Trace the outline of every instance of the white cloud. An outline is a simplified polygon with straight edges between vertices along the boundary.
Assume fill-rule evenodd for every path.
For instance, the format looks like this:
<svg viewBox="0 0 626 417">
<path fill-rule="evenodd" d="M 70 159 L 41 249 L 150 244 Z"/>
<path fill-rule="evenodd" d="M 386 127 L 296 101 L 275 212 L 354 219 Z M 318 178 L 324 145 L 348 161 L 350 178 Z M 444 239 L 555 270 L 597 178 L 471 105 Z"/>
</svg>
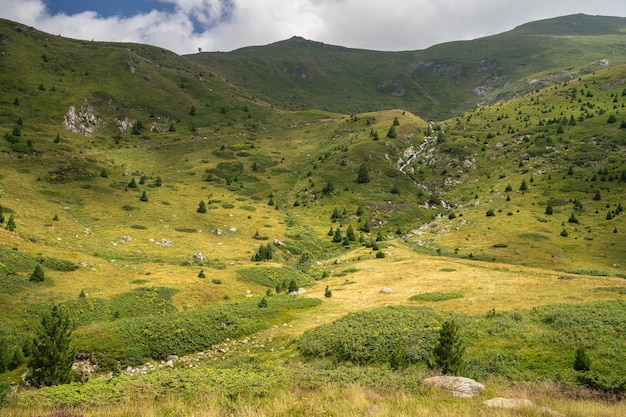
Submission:
<svg viewBox="0 0 626 417">
<path fill-rule="evenodd" d="M 154 11 L 127 17 L 103 17 L 94 12 L 84 12 L 72 15 L 61 14 L 51 15 L 43 0 L 0 0 L 0 17 L 11 19 L 48 32 L 73 38 L 146 43 L 163 47 L 179 53 L 193 53 L 200 47 L 204 50 L 230 50 L 244 46 L 266 44 L 297 35 L 322 42 L 350 47 L 385 50 L 404 50 L 421 49 L 440 42 L 479 37 L 504 31 L 529 21 L 575 13 L 626 16 L 626 3 L 622 0 L 555 0 L 547 2 L 543 0 L 419 0 L 158 0 L 174 7 L 172 13 Z"/>
</svg>

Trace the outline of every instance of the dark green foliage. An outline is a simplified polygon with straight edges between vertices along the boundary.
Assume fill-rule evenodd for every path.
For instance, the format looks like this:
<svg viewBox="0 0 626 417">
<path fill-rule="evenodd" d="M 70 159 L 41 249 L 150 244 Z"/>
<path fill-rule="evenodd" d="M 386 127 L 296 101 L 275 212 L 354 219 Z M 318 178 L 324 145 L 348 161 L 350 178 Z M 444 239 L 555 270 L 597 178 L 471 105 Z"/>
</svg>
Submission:
<svg viewBox="0 0 626 417">
<path fill-rule="evenodd" d="M 206 278 L 206 276 L 204 272 L 205 271 L 201 269 L 198 274 L 197 277 L 200 278 Z"/>
<path fill-rule="evenodd" d="M 385 253 L 380 250 L 379 249 L 376 253 L 375 257 L 379 259 L 385 258 Z"/>
<path fill-rule="evenodd" d="M 594 201 L 600 201 L 601 199 L 601 194 L 599 190 L 596 190 L 596 192 L 593 198 Z"/>
<path fill-rule="evenodd" d="M 552 205 L 548 204 L 546 208 L 545 213 L 547 215 L 552 215 L 553 213 L 553 209 Z"/>
<path fill-rule="evenodd" d="M 325 289 L 324 296 L 324 297 L 329 298 L 333 297 L 332 296 L 332 292 L 329 287 L 328 284 Z"/>
<path fill-rule="evenodd" d="M 396 128 L 395 125 L 392 125 L 389 129 L 386 135 L 386 137 L 391 138 L 396 138 L 397 136 Z"/>
<path fill-rule="evenodd" d="M 353 225 L 349 225 L 346 231 L 346 237 L 348 240 L 349 241 L 356 241 L 356 238 L 354 230 L 352 226 Z"/>
<path fill-rule="evenodd" d="M 611 220 L 613 219 L 613 215 L 611 211 L 612 210 L 608 210 L 606 215 L 605 218 L 607 220 Z"/>
<path fill-rule="evenodd" d="M 196 108 L 193 104 L 190 109 L 189 113 L 191 116 L 195 116 L 196 114 Z"/>
<path fill-rule="evenodd" d="M 574 173 L 573 166 L 569 166 L 567 173 L 567 175 L 574 175 Z"/>
<path fill-rule="evenodd" d="M 142 121 L 139 120 L 135 122 L 132 127 L 131 132 L 132 135 L 141 135 L 144 129 L 144 127 Z"/>
<path fill-rule="evenodd" d="M 617 122 L 617 119 L 615 115 L 610 115 L 607 120 L 608 125 L 609 124 L 612 124 Z"/>
<path fill-rule="evenodd" d="M 149 201 L 148 200 L 148 197 L 146 192 L 145 189 L 142 193 L 142 195 L 140 197 L 140 201 L 145 202 Z"/>
<path fill-rule="evenodd" d="M 267 308 L 268 306 L 268 302 L 266 297 L 263 297 L 258 304 L 258 307 L 261 308 Z"/>
<path fill-rule="evenodd" d="M 256 254 L 252 256 L 252 261 L 258 262 L 263 261 L 268 261 L 273 259 L 273 249 L 270 243 L 266 244 L 268 245 L 261 245 L 258 250 Z"/>
<path fill-rule="evenodd" d="M 368 183 L 370 182 L 369 173 L 366 165 L 365 164 L 361 164 L 358 170 L 356 182 L 359 184 L 363 184 Z"/>
<path fill-rule="evenodd" d="M 33 343 L 33 352 L 28 364 L 29 370 L 26 379 L 32 386 L 41 387 L 71 382 L 73 374 L 71 368 L 74 361 L 75 351 L 71 344 L 72 329 L 68 314 L 58 305 L 54 305 L 49 313 L 44 314 L 41 321 L 41 326 Z"/>
<path fill-rule="evenodd" d="M 86 298 L 86 293 L 85 295 L 84 289 L 81 289 L 81 291 L 79 295 L 79 298 Z"/>
<path fill-rule="evenodd" d="M 577 371 L 584 372 L 591 370 L 591 359 L 587 353 L 585 347 L 578 347 L 576 351 L 575 358 L 573 365 L 573 369 Z"/>
<path fill-rule="evenodd" d="M 39 282 L 43 282 L 45 279 L 45 274 L 43 269 L 40 264 L 37 264 L 34 270 L 30 276 L 29 281 L 39 283 Z"/>
<path fill-rule="evenodd" d="M 297 283 L 293 278 L 289 283 L 288 287 L 288 291 L 289 293 L 298 291 L 299 289 L 299 287 Z"/>
<path fill-rule="evenodd" d="M 333 193 L 335 189 L 334 184 L 331 179 L 325 185 L 322 190 L 322 193 L 325 195 L 329 195 Z"/>
<path fill-rule="evenodd" d="M 495 213 L 493 209 L 489 209 L 486 213 L 487 218 L 488 217 L 492 217 L 495 216 Z"/>
<path fill-rule="evenodd" d="M 196 208 L 196 212 L 201 213 L 206 213 L 207 209 L 206 207 L 206 203 L 202 200 L 201 200 L 197 209 Z"/>
<path fill-rule="evenodd" d="M 342 241 L 343 239 L 340 228 L 338 226 L 337 229 L 335 231 L 332 241 L 336 243 L 338 243 Z"/>
<path fill-rule="evenodd" d="M 127 186 L 128 188 L 137 189 L 138 187 L 138 186 L 134 178 L 134 176 L 130 181 Z"/>
<path fill-rule="evenodd" d="M 519 188 L 520 191 L 524 191 L 528 190 L 528 184 L 527 186 L 526 180 L 522 180 L 522 181 Z"/>
<path fill-rule="evenodd" d="M 160 187 L 162 185 L 162 181 L 161 177 L 157 176 L 155 180 L 154 184 L 156 187 Z"/>
<path fill-rule="evenodd" d="M 410 297 L 409 296 L 409 300 L 414 301 L 444 301 L 453 299 L 462 298 L 463 294 L 454 293 L 430 292 L 432 293 L 427 293 L 417 294 Z"/>
<path fill-rule="evenodd" d="M 6 224 L 6 229 L 9 231 L 14 231 L 16 227 L 15 218 L 13 214 L 11 214 Z"/>
<path fill-rule="evenodd" d="M 439 333 L 439 338 L 434 350 L 435 365 L 445 374 L 451 374 L 458 375 L 462 372 L 464 359 L 465 347 L 459 333 L 459 328 L 454 320 L 450 320 L 444 322 Z"/>
<path fill-rule="evenodd" d="M 568 220 L 569 223 L 578 224 L 580 223 L 578 219 L 574 213 L 572 213 Z"/>
<path fill-rule="evenodd" d="M 389 359 L 389 365 L 391 369 L 395 371 L 404 369 L 408 366 L 410 362 L 407 355 L 406 348 L 400 342 L 394 349 L 391 353 Z"/>
</svg>

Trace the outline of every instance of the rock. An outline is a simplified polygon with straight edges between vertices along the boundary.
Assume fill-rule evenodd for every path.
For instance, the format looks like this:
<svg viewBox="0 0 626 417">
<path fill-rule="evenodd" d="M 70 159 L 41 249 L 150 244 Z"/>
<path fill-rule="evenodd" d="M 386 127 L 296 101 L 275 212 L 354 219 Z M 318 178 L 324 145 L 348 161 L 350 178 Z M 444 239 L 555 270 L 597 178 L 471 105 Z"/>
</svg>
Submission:
<svg viewBox="0 0 626 417">
<path fill-rule="evenodd" d="M 290 295 L 297 296 L 304 294 L 306 292 L 304 288 L 300 288 L 296 291 L 293 291 L 289 293 Z"/>
<path fill-rule="evenodd" d="M 533 402 L 527 399 L 513 399 L 498 397 L 487 400 L 482 403 L 489 407 L 493 408 L 497 408 L 516 409 L 534 407 Z"/>
<path fill-rule="evenodd" d="M 222 230 L 218 228 L 219 229 L 215 229 L 214 232 L 215 234 L 219 236 L 220 234 L 221 236 L 223 232 Z"/>
<path fill-rule="evenodd" d="M 232 233 L 233 233 L 237 232 L 237 228 L 235 227 L 229 227 L 228 231 Z"/>
<path fill-rule="evenodd" d="M 380 291 L 380 293 L 388 294 L 393 292 L 392 291 L 391 289 L 387 287 L 383 287 Z"/>
<path fill-rule="evenodd" d="M 119 241 L 123 243 L 132 242 L 133 240 L 134 239 L 130 236 L 121 236 L 119 239 Z"/>
<path fill-rule="evenodd" d="M 166 362 L 166 366 L 170 368 L 174 368 L 174 364 L 173 360 L 170 360 Z"/>
<path fill-rule="evenodd" d="M 472 379 L 463 377 L 451 376 L 436 376 L 425 379 L 424 383 L 449 391 L 455 396 L 461 398 L 471 398 L 477 395 L 485 388 L 484 385 Z"/>
<path fill-rule="evenodd" d="M 202 253 L 200 252 L 196 253 L 193 256 L 195 260 L 202 261 L 204 260 L 204 257 Z"/>
<path fill-rule="evenodd" d="M 178 355 L 172 354 L 173 355 L 168 355 L 165 359 L 165 361 L 171 361 L 178 360 Z"/>
</svg>

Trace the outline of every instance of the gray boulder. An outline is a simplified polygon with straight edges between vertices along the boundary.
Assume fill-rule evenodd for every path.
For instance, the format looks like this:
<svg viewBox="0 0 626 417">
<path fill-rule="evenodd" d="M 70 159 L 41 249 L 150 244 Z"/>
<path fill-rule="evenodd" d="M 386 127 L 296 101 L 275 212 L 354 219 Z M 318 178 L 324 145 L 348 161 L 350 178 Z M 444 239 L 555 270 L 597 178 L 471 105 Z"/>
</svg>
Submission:
<svg viewBox="0 0 626 417">
<path fill-rule="evenodd" d="M 451 392 L 455 397 L 464 398 L 471 398 L 479 394 L 485 387 L 484 385 L 472 379 L 463 377 L 453 376 L 434 376 L 436 377 L 431 377 L 424 380 L 425 384 L 436 387 Z"/>
</svg>

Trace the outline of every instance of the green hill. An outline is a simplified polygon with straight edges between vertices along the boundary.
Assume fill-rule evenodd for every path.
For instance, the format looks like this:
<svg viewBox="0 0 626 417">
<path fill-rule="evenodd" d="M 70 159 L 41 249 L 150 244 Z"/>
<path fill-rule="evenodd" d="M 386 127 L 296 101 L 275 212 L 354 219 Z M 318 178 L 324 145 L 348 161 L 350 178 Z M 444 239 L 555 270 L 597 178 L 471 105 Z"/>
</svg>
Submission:
<svg viewBox="0 0 626 417">
<path fill-rule="evenodd" d="M 622 37 L 626 23 L 623 18 L 577 15 L 523 25 L 509 32 L 470 41 L 452 42 L 417 51 L 387 52 L 351 49 L 328 45 L 296 37 L 270 45 L 244 48 L 226 53 L 201 53 L 188 56 L 193 60 L 204 64 L 253 95 L 280 107 L 295 110 L 314 108 L 349 114 L 397 108 L 402 108 L 428 119 L 446 119 L 481 104 L 501 101 L 599 69 L 601 64 L 618 65 L 626 63 Z"/>
<path fill-rule="evenodd" d="M 436 46 L 425 51 L 388 53 L 346 49 L 296 38 L 264 47 L 182 57 L 152 46 L 79 41 L 46 34 L 13 22 L 0 21 L 0 323 L 0 398 L 10 415 L 49 415 L 56 411 L 88 415 L 224 415 L 284 415 L 413 414 L 483 415 L 486 396 L 532 396 L 536 403 L 572 415 L 620 415 L 624 390 L 623 296 L 626 291 L 624 188 L 626 181 L 626 72 L 619 37 L 623 19 L 577 15 L 529 24 L 495 37 Z M 32 357 L 40 321 L 53 304 L 61 304 L 73 327 L 72 344 L 84 366 L 96 366 L 96 372 L 77 371 L 77 382 L 38 389 L 17 389 Z M 456 403 L 420 383 L 430 373 L 437 333 L 447 319 L 458 321 L 467 350 L 464 374 L 491 385 L 478 401 Z M 582 347 L 592 356 L 592 368 L 583 374 L 571 368 L 576 350 Z M 470 93 L 479 84 L 488 92 L 481 98 Z M 610 65 L 593 65 L 606 57 Z"/>
</svg>

